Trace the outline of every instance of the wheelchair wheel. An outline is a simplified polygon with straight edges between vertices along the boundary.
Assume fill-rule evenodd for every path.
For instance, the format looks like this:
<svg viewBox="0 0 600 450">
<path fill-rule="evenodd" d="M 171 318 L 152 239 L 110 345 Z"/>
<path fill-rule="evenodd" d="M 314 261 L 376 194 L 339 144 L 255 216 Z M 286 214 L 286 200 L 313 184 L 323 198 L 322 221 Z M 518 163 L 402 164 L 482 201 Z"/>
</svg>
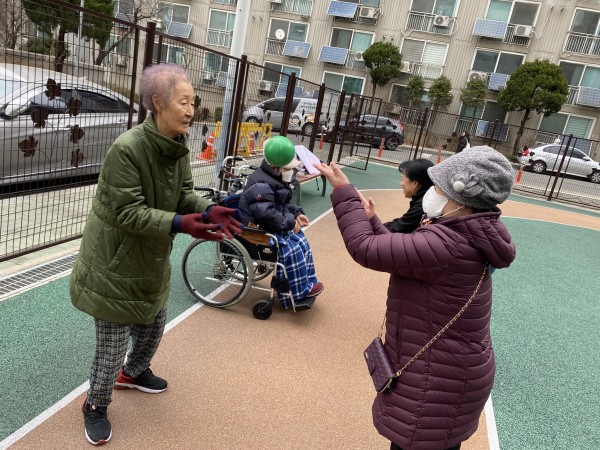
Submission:
<svg viewBox="0 0 600 450">
<path fill-rule="evenodd" d="M 248 269 L 249 256 L 244 248 L 236 240 L 226 240 L 219 242 L 199 239 L 192 242 L 185 251 L 182 263 L 183 277 L 187 287 L 194 296 L 203 303 L 209 306 L 224 308 L 235 305 L 245 297 L 252 287 L 253 275 Z"/>
<path fill-rule="evenodd" d="M 267 300 L 258 300 L 254 305 L 252 310 L 254 317 L 260 320 L 265 320 L 269 318 L 272 314 L 273 309 L 272 308 L 272 302 Z"/>
</svg>

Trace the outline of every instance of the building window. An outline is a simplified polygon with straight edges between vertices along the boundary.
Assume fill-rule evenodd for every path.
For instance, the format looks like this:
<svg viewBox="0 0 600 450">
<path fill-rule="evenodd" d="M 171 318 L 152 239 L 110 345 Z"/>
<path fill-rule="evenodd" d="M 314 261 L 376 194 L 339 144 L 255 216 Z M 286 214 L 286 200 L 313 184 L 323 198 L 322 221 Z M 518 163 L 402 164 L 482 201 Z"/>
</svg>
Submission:
<svg viewBox="0 0 600 450">
<path fill-rule="evenodd" d="M 393 103 L 398 104 L 404 107 L 409 107 L 410 106 L 411 99 L 409 94 L 406 90 L 406 85 L 393 84 L 389 102 Z M 422 96 L 420 100 L 420 104 L 411 106 L 413 107 L 422 108 L 430 106 L 428 91 L 425 91 Z"/>
<path fill-rule="evenodd" d="M 235 13 L 217 10 L 211 10 L 210 13 L 209 24 L 206 43 L 212 45 L 230 48 L 231 46 L 232 33 L 235 25 Z"/>
<path fill-rule="evenodd" d="M 172 22 L 183 23 L 188 23 L 189 17 L 189 12 L 190 8 L 188 5 L 184 5 L 172 3 L 158 2 L 158 18 L 162 20 L 166 27 Z"/>
<path fill-rule="evenodd" d="M 448 45 L 438 43 L 409 39 L 404 39 L 401 50 L 403 57 L 403 61 L 408 61 L 414 63 L 410 66 L 415 68 L 413 74 L 417 74 L 428 80 L 434 80 L 438 78 L 442 75 L 446 57 Z"/>
<path fill-rule="evenodd" d="M 412 5 L 410 9 L 413 12 L 418 12 L 427 14 L 440 15 L 451 17 L 454 17 L 457 4 L 457 0 L 413 0 Z"/>
<path fill-rule="evenodd" d="M 490 73 L 498 73 L 510 75 L 519 67 L 524 63 L 524 55 L 488 50 L 477 49 L 472 69 L 478 71 Z"/>
<path fill-rule="evenodd" d="M 286 41 L 307 42 L 308 28 L 308 24 L 295 22 L 279 19 L 272 19 L 270 25 L 267 42 L 266 53 L 276 55 L 282 55 Z"/>
<path fill-rule="evenodd" d="M 345 75 L 334 73 L 329 72 L 325 72 L 323 77 L 323 81 L 327 88 L 339 91 L 345 90 L 347 94 L 354 94 L 361 95 L 363 88 L 365 79 L 363 78 L 353 77 Z"/>
<path fill-rule="evenodd" d="M 349 50 L 352 52 L 363 52 L 370 47 L 373 41 L 374 35 L 373 33 L 368 33 L 345 29 L 337 28 L 333 28 L 331 43 L 332 47 L 344 48 Z"/>
<path fill-rule="evenodd" d="M 184 54 L 184 49 L 181 47 L 172 45 L 168 45 L 163 43 L 160 57 L 162 62 L 179 64 L 180 65 L 185 66 L 186 62 Z M 158 53 L 159 45 L 156 41 L 153 50 L 153 62 L 158 62 Z"/>
<path fill-rule="evenodd" d="M 587 154 L 590 154 L 593 142 L 588 140 L 588 138 L 593 128 L 594 120 L 591 118 L 562 113 L 556 113 L 542 118 L 536 138 L 536 142 L 541 143 L 552 143 L 557 137 L 566 144 L 568 137 L 571 133 L 576 140 L 570 144 L 573 145 Z"/>
<path fill-rule="evenodd" d="M 574 16 L 565 46 L 565 51 L 583 54 L 588 54 L 598 56 L 600 55 L 600 12 L 577 9 Z"/>
<path fill-rule="evenodd" d="M 281 78 L 284 77 L 283 83 L 287 83 L 287 78 L 284 74 L 290 75 L 295 72 L 296 77 L 301 77 L 301 67 L 289 66 L 269 62 L 265 62 L 265 68 L 262 79 L 266 81 L 270 81 L 278 84 L 282 82 Z"/>
<path fill-rule="evenodd" d="M 539 3 L 533 3 L 516 1 L 498 0 L 490 0 L 490 2 L 486 16 L 486 19 L 499 21 L 517 25 L 534 25 L 535 23 L 539 6 Z"/>
</svg>

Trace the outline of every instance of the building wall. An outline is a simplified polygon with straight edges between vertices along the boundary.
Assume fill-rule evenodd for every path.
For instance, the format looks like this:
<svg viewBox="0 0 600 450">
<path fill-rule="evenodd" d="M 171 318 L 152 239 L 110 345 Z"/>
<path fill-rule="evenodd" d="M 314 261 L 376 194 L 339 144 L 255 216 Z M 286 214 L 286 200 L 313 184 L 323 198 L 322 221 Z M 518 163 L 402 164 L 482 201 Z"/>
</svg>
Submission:
<svg viewBox="0 0 600 450">
<path fill-rule="evenodd" d="M 485 18 L 489 2 L 480 0 L 461 0 L 457 10 L 453 32 L 449 35 L 436 34 L 407 29 L 407 23 L 412 1 L 381 0 L 380 5 L 381 12 L 376 25 L 360 23 L 348 23 L 335 20 L 326 14 L 330 0 L 315 0 L 309 17 L 276 10 L 270 0 L 252 0 L 245 47 L 245 52 L 251 61 L 262 65 L 266 61 L 302 67 L 301 78 L 320 84 L 326 71 L 366 78 L 362 93 L 371 95 L 371 86 L 366 70 L 327 65 L 317 59 L 322 45 L 329 45 L 334 27 L 350 29 L 375 33 L 374 41 L 392 42 L 401 48 L 404 39 L 416 39 L 449 44 L 443 72 L 452 82 L 454 99 L 448 110 L 452 113 L 460 113 L 460 91 L 466 84 L 472 65 L 476 49 L 488 49 L 525 54 L 525 60 L 547 59 L 556 64 L 562 61 L 573 61 L 600 67 L 600 56 L 581 55 L 562 52 L 577 7 L 600 12 L 600 0 L 532 0 L 528 2 L 540 5 L 534 28 L 534 34 L 527 45 L 518 45 L 499 42 L 490 42 L 472 35 L 476 19 Z M 308 58 L 303 60 L 265 53 L 270 21 L 274 18 L 309 23 L 307 42 L 313 43 Z M 190 23 L 195 25 L 189 40 L 226 53 L 227 48 L 208 46 L 206 40 L 210 8 L 235 12 L 237 5 L 226 5 L 207 0 L 191 1 Z M 600 139 L 600 124 L 598 120 L 598 109 L 565 105 L 562 111 L 595 119 L 594 132 L 587 138 Z M 384 88 L 378 88 L 376 95 L 385 101 L 389 100 L 393 84 L 405 85 L 409 80 L 409 74 L 404 74 Z M 521 119 L 520 113 L 511 113 L 506 120 L 516 125 Z M 538 127 L 542 117 L 534 116 L 526 125 L 532 128 Z M 494 101 L 497 95 L 491 92 L 487 97 Z"/>
</svg>

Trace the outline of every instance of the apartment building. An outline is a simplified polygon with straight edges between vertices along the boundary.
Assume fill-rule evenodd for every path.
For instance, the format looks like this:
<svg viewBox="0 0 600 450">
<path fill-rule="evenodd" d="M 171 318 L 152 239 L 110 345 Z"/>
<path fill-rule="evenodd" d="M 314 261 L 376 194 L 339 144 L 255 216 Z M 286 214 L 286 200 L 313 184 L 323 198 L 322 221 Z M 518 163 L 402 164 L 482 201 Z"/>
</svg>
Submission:
<svg viewBox="0 0 600 450">
<path fill-rule="evenodd" d="M 371 95 L 371 84 L 361 54 L 373 43 L 379 41 L 391 42 L 398 46 L 403 56 L 401 75 L 386 87 L 377 89 L 376 96 L 402 107 L 404 100 L 403 91 L 411 76 L 420 74 L 428 85 L 442 74 L 452 81 L 454 99 L 448 110 L 452 113 L 516 124 L 520 122 L 520 113 L 508 113 L 496 102 L 497 94 L 515 70 L 525 62 L 543 58 L 560 66 L 569 84 L 568 101 L 560 112 L 547 117 L 535 116 L 526 125 L 539 130 L 538 141 L 551 142 L 557 135 L 564 134 L 592 140 L 600 140 L 600 0 L 594 0 L 305 0 L 252 0 L 245 50 L 250 61 L 284 73 L 295 72 L 298 77 L 338 90 Z M 230 48 L 238 0 L 180 0 L 176 3 L 162 3 L 160 20 L 167 34 L 184 38 L 212 49 L 227 53 Z M 488 92 L 485 106 L 477 111 L 469 110 L 460 102 L 460 90 L 473 77 L 486 79 Z M 207 81 L 218 81 L 219 74 L 226 70 L 222 57 L 206 57 L 202 64 Z M 262 96 L 276 95 L 282 76 L 266 70 L 258 87 Z M 185 59 L 184 49 L 170 45 L 165 60 L 180 63 Z M 427 105 L 427 93 L 422 99 Z"/>
</svg>

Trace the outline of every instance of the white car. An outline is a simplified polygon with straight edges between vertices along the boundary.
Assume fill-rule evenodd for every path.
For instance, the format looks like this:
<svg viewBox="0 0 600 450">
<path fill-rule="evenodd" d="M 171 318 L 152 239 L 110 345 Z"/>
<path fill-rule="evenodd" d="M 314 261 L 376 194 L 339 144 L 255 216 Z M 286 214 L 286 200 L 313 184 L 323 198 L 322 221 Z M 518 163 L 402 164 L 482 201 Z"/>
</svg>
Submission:
<svg viewBox="0 0 600 450">
<path fill-rule="evenodd" d="M 108 149 L 117 136 L 126 130 L 129 118 L 129 99 L 107 88 L 80 78 L 40 68 L 0 63 L 0 116 L 2 155 L 0 159 L 0 186 L 93 175 L 98 174 Z M 134 104 L 133 125 L 137 123 L 137 105 Z"/>
<path fill-rule="evenodd" d="M 547 144 L 531 149 L 528 154 L 520 157 L 521 163 L 524 164 L 525 168 L 536 173 L 543 173 L 547 171 L 553 172 L 557 172 L 564 156 L 564 161 L 561 169 L 561 173 L 589 179 L 592 183 L 600 183 L 600 163 L 591 159 L 588 155 L 576 148 L 570 148 L 565 157 L 565 147 L 558 144 Z"/>
</svg>

